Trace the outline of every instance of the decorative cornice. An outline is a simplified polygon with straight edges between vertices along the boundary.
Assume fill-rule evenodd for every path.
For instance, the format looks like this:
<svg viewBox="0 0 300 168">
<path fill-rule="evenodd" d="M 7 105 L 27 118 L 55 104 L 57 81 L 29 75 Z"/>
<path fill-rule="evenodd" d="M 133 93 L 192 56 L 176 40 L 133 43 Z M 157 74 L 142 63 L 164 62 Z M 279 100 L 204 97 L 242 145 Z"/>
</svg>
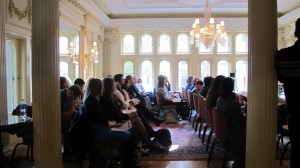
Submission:
<svg viewBox="0 0 300 168">
<path fill-rule="evenodd" d="M 106 28 L 104 31 L 104 38 L 106 38 L 110 40 L 111 42 L 119 39 L 120 37 L 120 30 L 117 28 L 113 27 L 111 28 Z"/>
<path fill-rule="evenodd" d="M 28 17 L 28 21 L 30 25 L 31 24 L 32 10 L 32 2 L 31 0 L 27 0 L 27 4 L 25 9 L 23 10 L 18 9 L 15 5 L 14 1 L 13 0 L 9 0 L 8 10 L 9 14 L 9 17 L 12 18 L 14 13 L 15 14 L 16 14 L 19 20 L 24 19 L 22 18 Z"/>
</svg>

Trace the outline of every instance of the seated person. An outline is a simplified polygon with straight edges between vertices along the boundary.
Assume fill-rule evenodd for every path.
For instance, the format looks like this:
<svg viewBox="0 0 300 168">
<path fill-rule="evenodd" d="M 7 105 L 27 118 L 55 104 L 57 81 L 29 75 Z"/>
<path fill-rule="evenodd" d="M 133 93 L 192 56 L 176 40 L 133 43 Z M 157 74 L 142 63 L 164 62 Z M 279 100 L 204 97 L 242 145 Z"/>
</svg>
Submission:
<svg viewBox="0 0 300 168">
<path fill-rule="evenodd" d="M 193 83 L 194 76 L 189 76 L 187 80 L 187 81 L 186 89 L 189 90 L 187 89 L 191 90 L 189 89 L 194 86 Z"/>
<path fill-rule="evenodd" d="M 204 85 L 201 90 L 200 93 L 205 99 L 210 88 L 211 84 L 213 80 L 214 79 L 210 76 L 208 76 L 204 78 Z"/>
<path fill-rule="evenodd" d="M 61 131 L 63 138 L 63 155 L 66 156 L 71 154 L 70 145 L 67 134 L 70 127 L 72 123 L 72 121 L 74 117 L 77 112 L 77 110 L 75 110 L 79 108 L 79 106 L 73 102 L 81 95 L 81 91 L 79 87 L 77 85 L 73 85 L 69 87 L 61 90 L 60 92 L 61 104 Z"/>
<path fill-rule="evenodd" d="M 196 94 L 200 94 L 200 92 L 204 84 L 201 80 L 198 80 L 196 84 L 196 88 L 195 86 L 193 90 L 191 91 Z"/>
<path fill-rule="evenodd" d="M 221 93 L 219 98 L 218 98 L 216 107 L 222 112 L 224 112 L 228 119 L 228 121 L 230 125 L 230 131 L 229 131 L 225 142 L 230 152 L 232 152 L 234 156 L 234 162 L 232 166 L 232 167 L 237 168 L 244 168 L 245 166 L 246 136 L 246 121 L 244 116 L 241 110 L 241 108 L 240 104 L 236 99 L 235 93 L 233 92 L 234 88 L 234 82 L 232 78 L 228 77 L 221 80 Z"/>
<path fill-rule="evenodd" d="M 98 100 L 102 93 L 102 83 L 100 79 L 94 78 L 89 81 L 85 94 L 84 109 L 85 109 L 86 119 L 89 122 L 85 122 L 90 126 L 86 128 L 88 128 L 94 132 L 93 138 L 95 142 L 108 142 L 119 141 L 124 142 L 123 146 L 123 153 L 122 157 L 123 164 L 129 167 L 139 167 L 138 162 L 139 164 L 139 158 L 134 157 L 134 150 L 137 145 L 133 135 L 132 137 L 129 131 L 112 131 L 110 127 L 117 127 L 121 126 L 121 123 L 117 123 L 115 120 L 110 121 L 106 119 L 103 113 L 103 110 L 100 105 Z M 133 161 L 133 158 L 138 159 Z"/>
</svg>

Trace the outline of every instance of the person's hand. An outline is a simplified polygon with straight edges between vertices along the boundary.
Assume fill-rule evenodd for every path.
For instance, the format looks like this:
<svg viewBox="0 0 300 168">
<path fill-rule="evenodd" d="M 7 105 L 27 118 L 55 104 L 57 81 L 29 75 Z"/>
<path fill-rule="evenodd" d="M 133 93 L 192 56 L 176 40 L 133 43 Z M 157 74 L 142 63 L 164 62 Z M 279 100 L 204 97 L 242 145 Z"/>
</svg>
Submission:
<svg viewBox="0 0 300 168">
<path fill-rule="evenodd" d="M 108 125 L 109 127 L 113 127 L 118 124 L 113 120 L 114 121 L 108 121 Z"/>
</svg>

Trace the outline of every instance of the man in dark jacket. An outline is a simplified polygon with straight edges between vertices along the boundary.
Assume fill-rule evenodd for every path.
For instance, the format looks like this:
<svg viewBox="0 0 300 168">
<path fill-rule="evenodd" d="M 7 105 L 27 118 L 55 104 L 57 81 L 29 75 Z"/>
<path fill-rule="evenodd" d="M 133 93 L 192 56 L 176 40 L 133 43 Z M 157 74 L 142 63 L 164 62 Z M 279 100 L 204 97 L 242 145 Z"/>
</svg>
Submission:
<svg viewBox="0 0 300 168">
<path fill-rule="evenodd" d="M 300 39 L 299 41 L 300 35 L 300 17 L 296 22 L 296 26 L 294 34 L 297 40 L 293 46 L 284 49 L 278 50 L 276 57 L 276 66 L 277 70 L 278 80 L 283 83 L 287 106 L 288 108 L 288 116 L 289 132 L 291 144 L 291 157 L 290 168 L 299 168 L 300 166 L 299 158 L 300 152 L 300 139 L 297 135 L 300 130 L 300 121 L 299 123 L 300 115 L 300 105 L 299 101 L 300 91 Z"/>
</svg>

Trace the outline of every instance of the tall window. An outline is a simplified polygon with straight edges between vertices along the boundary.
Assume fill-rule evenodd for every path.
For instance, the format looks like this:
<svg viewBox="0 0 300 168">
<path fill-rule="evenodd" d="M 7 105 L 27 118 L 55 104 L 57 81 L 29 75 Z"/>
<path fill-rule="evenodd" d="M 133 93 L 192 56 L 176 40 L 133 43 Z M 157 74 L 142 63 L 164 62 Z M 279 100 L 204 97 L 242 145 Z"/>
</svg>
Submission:
<svg viewBox="0 0 300 168">
<path fill-rule="evenodd" d="M 59 53 L 62 54 L 67 54 L 68 52 L 68 45 L 69 47 L 68 38 L 63 36 L 59 38 Z"/>
<path fill-rule="evenodd" d="M 16 81 L 16 64 L 15 60 L 16 56 L 16 49 L 15 45 L 9 42 L 7 42 L 6 45 L 6 64 L 7 90 L 7 104 L 8 112 L 12 112 L 18 102 L 16 102 L 16 94 L 17 90 Z"/>
<path fill-rule="evenodd" d="M 190 53 L 190 50 L 189 39 L 187 35 L 188 34 L 182 34 L 184 33 L 180 34 L 177 37 L 177 45 L 176 52 L 180 54 L 181 53 Z"/>
<path fill-rule="evenodd" d="M 135 43 L 134 36 L 131 34 L 126 34 L 123 36 L 122 47 L 122 54 L 134 54 L 134 53 L 135 49 L 134 51 Z"/>
<path fill-rule="evenodd" d="M 171 76 L 170 73 L 170 62 L 168 61 L 162 61 L 160 62 L 159 71 L 159 75 L 164 75 L 168 78 L 169 82 L 171 80 L 170 77 Z"/>
<path fill-rule="evenodd" d="M 143 34 L 141 37 L 141 53 L 144 54 L 149 54 L 153 53 L 153 43 L 152 36 L 149 34 Z"/>
<path fill-rule="evenodd" d="M 187 82 L 186 83 L 188 76 L 188 63 L 185 61 L 180 61 L 178 64 L 178 89 L 182 89 L 181 88 L 186 86 Z"/>
<path fill-rule="evenodd" d="M 230 37 L 228 34 L 226 35 L 224 41 L 225 39 L 224 43 L 217 42 L 217 52 L 220 54 L 226 54 L 230 53 L 230 43 L 231 45 L 230 41 Z"/>
<path fill-rule="evenodd" d="M 60 76 L 63 76 L 68 77 L 68 63 L 63 61 L 64 62 L 60 62 Z"/>
<path fill-rule="evenodd" d="M 74 37 L 74 45 L 75 51 L 75 55 L 79 55 L 79 50 L 80 46 L 79 41 L 79 36 L 78 35 Z"/>
<path fill-rule="evenodd" d="M 126 61 L 124 64 L 124 76 L 131 75 L 133 75 L 133 62 L 131 61 Z"/>
<path fill-rule="evenodd" d="M 238 92 L 245 91 L 247 91 L 247 65 L 246 61 L 243 61 L 241 60 L 236 62 L 236 76 L 235 74 L 236 81 L 236 88 Z"/>
<path fill-rule="evenodd" d="M 204 78 L 204 77 L 209 76 L 210 76 L 210 65 L 209 61 L 202 61 L 201 64 L 201 79 L 203 82 Z"/>
<path fill-rule="evenodd" d="M 235 39 L 236 43 L 235 48 L 236 53 L 247 53 L 248 51 L 248 36 L 245 34 L 241 33 L 236 36 L 236 41 Z"/>
<path fill-rule="evenodd" d="M 228 72 L 229 70 L 229 66 L 227 61 L 222 60 L 218 62 L 218 75 L 222 75 L 226 77 L 230 76 L 228 74 L 230 73 Z"/>
<path fill-rule="evenodd" d="M 171 40 L 169 35 L 167 34 L 161 34 L 159 37 L 159 48 L 158 52 L 162 54 L 166 54 L 171 53 Z"/>
<path fill-rule="evenodd" d="M 150 61 L 143 61 L 141 67 L 141 77 L 143 81 L 143 85 L 145 89 L 145 91 L 150 92 L 148 91 L 153 91 L 154 87 L 153 86 L 153 73 L 152 62 Z"/>
</svg>

